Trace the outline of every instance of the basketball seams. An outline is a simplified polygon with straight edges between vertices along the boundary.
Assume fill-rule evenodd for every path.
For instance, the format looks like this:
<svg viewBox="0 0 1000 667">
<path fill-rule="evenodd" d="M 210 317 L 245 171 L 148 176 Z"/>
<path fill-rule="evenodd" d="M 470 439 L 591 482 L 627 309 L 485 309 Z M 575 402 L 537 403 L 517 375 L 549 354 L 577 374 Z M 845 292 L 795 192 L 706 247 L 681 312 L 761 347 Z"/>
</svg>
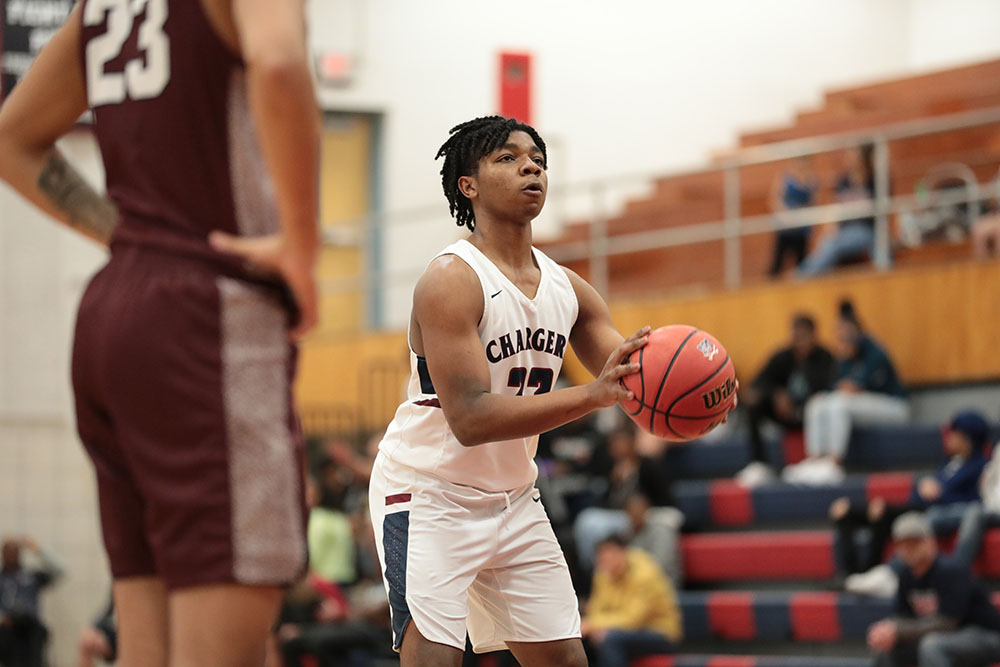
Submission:
<svg viewBox="0 0 1000 667">
<path fill-rule="evenodd" d="M 676 350 L 662 378 L 653 403 L 654 405 L 658 404 L 659 398 L 674 365 L 688 341 L 700 330 L 696 328 L 692 328 L 692 330 L 684 339 Z M 654 426 L 657 411 L 653 410 L 651 414 L 649 430 L 655 433 Z M 669 419 L 667 419 L 667 427 L 681 438 L 680 434 L 673 430 L 669 423 Z M 669 410 L 665 414 L 669 414 Z"/>
<path fill-rule="evenodd" d="M 669 417 L 670 412 L 676 404 L 703 386 L 715 377 L 726 367 L 730 360 L 730 356 L 728 354 L 718 368 L 696 385 L 678 396 L 668 407 L 665 412 Z"/>
</svg>

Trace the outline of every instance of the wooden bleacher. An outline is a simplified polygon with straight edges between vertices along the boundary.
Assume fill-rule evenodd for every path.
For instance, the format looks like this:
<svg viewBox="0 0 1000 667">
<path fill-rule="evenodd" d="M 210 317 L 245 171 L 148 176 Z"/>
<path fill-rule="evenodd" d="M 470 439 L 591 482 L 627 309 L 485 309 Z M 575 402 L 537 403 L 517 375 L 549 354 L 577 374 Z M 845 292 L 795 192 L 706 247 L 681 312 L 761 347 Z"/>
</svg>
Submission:
<svg viewBox="0 0 1000 667">
<path fill-rule="evenodd" d="M 738 145 L 745 148 L 786 140 L 873 129 L 886 125 L 973 110 L 1000 107 L 1000 59 L 974 65 L 828 92 L 820 109 L 800 112 L 792 125 L 744 133 Z M 647 251 L 609 258 L 609 295 L 612 299 L 699 289 L 715 290 L 723 285 L 723 246 L 721 240 L 680 247 Z M 607 222 L 611 236 L 721 220 L 723 216 L 723 172 L 711 172 L 657 180 L 649 197 L 628 201 L 620 213 Z M 967 164 L 982 183 L 994 179 L 1000 166 L 1000 123 L 891 142 L 891 191 L 898 194 L 912 192 L 918 180 L 933 166 L 947 161 Z M 787 166 L 784 162 L 749 166 L 740 170 L 742 215 L 750 216 L 770 213 L 769 196 L 773 178 Z M 763 280 L 770 262 L 773 239 L 772 233 L 743 237 L 741 251 L 743 283 L 750 284 Z M 832 203 L 832 186 L 841 165 L 841 154 L 831 153 L 815 156 L 814 166 L 822 185 L 817 204 Z M 900 264 L 946 261 L 967 256 L 961 247 L 936 248 L 936 244 L 916 250 L 904 250 L 897 258 Z M 588 221 L 568 225 L 563 237 L 542 246 L 548 249 L 563 242 L 589 238 Z M 570 267 L 587 277 L 587 261 L 571 262 Z"/>
<path fill-rule="evenodd" d="M 890 351 L 907 385 L 936 385 L 1000 379 L 1000 328 L 1000 302 L 996 286 L 1000 285 L 1000 261 L 980 262 L 971 260 L 958 262 L 929 262 L 882 273 L 843 271 L 818 280 L 752 286 L 695 297 L 668 297 L 654 293 L 642 299 L 612 301 L 612 317 L 621 331 L 630 332 L 646 324 L 688 323 L 712 332 L 724 343 L 735 361 L 739 377 L 751 377 L 775 346 L 786 338 L 788 323 L 795 312 L 807 311 L 816 316 L 822 340 L 831 341 L 837 303 L 844 295 L 852 298 L 866 326 Z M 401 398 L 410 367 L 405 331 L 310 340 L 302 349 L 296 391 L 309 432 L 340 430 L 338 425 L 324 425 L 323 415 L 334 409 L 337 414 L 353 415 L 355 428 L 365 430 L 385 427 Z M 585 382 L 591 378 L 570 352 L 563 373 L 573 382 Z"/>
</svg>

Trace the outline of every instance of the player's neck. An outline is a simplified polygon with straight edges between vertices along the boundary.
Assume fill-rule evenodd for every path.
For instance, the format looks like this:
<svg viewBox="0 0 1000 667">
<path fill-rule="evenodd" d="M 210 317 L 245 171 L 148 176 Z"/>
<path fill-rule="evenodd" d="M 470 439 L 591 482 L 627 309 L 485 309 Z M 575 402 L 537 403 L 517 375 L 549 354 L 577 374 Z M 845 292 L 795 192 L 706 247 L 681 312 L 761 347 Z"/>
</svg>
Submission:
<svg viewBox="0 0 1000 667">
<path fill-rule="evenodd" d="M 477 224 L 476 230 L 469 239 L 478 249 L 495 263 L 504 265 L 514 269 L 525 268 L 535 263 L 531 252 L 532 238 L 531 227 L 530 223 L 521 225 L 507 222 L 488 221 L 484 224 Z"/>
</svg>

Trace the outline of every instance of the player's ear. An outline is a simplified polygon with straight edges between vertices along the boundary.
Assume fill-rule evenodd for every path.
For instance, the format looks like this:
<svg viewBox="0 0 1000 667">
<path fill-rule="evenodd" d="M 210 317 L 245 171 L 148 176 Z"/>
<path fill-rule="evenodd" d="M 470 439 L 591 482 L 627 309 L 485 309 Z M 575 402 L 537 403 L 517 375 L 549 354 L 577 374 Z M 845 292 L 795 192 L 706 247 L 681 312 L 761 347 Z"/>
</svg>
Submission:
<svg viewBox="0 0 1000 667">
<path fill-rule="evenodd" d="M 471 200 L 475 199 L 478 193 L 477 182 L 474 176 L 461 176 L 458 181 L 458 190 L 466 197 Z"/>
</svg>

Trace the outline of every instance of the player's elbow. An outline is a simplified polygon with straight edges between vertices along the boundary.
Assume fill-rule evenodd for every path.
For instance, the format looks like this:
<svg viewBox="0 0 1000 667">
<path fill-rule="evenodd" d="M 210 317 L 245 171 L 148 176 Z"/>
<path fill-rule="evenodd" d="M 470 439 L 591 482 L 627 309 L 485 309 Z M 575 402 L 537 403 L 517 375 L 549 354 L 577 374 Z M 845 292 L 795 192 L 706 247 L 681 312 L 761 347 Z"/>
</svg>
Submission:
<svg viewBox="0 0 1000 667">
<path fill-rule="evenodd" d="M 469 423 L 473 420 L 463 419 L 456 423 L 451 424 L 452 431 L 456 438 L 463 447 L 472 447 L 480 445 L 488 441 L 485 439 L 475 423 Z"/>
<path fill-rule="evenodd" d="M 262 48 L 248 52 L 245 57 L 250 74 L 269 87 L 285 88 L 296 85 L 310 77 L 306 52 L 298 48 Z"/>
</svg>

